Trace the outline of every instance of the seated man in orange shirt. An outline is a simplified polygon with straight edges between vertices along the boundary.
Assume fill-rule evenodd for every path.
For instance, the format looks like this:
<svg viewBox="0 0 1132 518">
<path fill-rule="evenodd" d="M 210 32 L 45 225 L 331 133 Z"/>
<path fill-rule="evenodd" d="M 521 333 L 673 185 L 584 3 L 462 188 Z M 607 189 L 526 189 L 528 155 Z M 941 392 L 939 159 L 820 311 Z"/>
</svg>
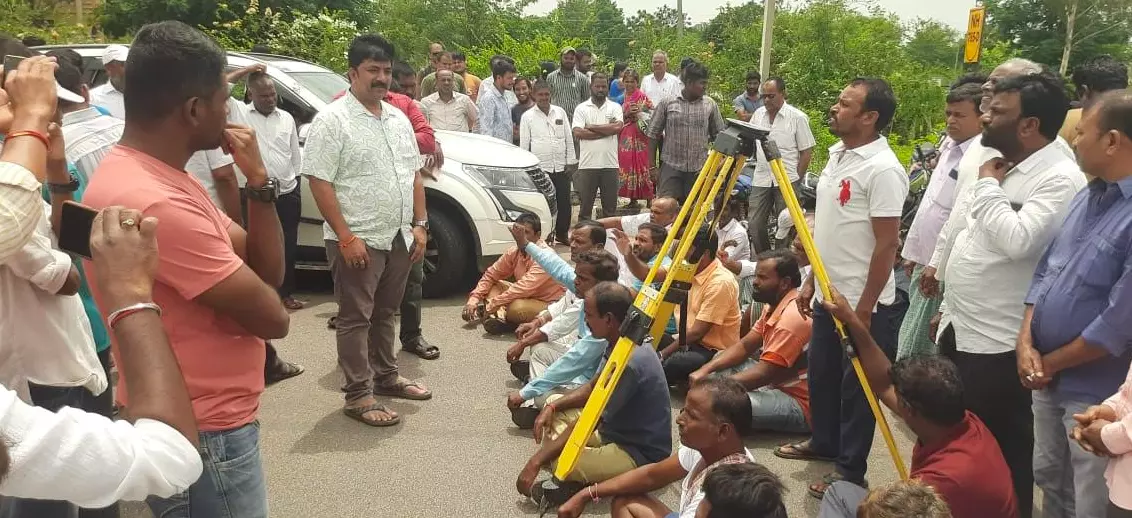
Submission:
<svg viewBox="0 0 1132 518">
<path fill-rule="evenodd" d="M 485 331 L 491 334 L 500 335 L 534 319 L 553 302 L 562 297 L 566 290 L 553 279 L 524 251 L 516 247 L 511 247 L 491 266 L 487 269 L 470 295 L 462 313 L 464 321 L 474 323 L 482 322 Z M 513 224 L 524 231 L 529 242 L 541 247 L 547 246 L 541 239 L 541 221 L 535 214 L 522 213 Z M 505 279 L 515 279 L 511 283 Z"/>
<path fill-rule="evenodd" d="M 798 257 L 791 252 L 783 250 L 773 250 L 759 255 L 754 276 L 754 300 L 764 304 L 761 317 L 744 337 L 688 377 L 692 383 L 714 372 L 722 371 L 727 372 L 747 389 L 753 412 L 753 429 L 792 433 L 809 433 L 809 402 L 805 363 L 813 325 L 802 316 L 796 303 L 801 279 Z"/>
<path fill-rule="evenodd" d="M 714 231 L 703 229 L 695 236 L 694 249 L 703 251 L 699 258 L 687 299 L 687 318 L 685 343 L 675 342 L 661 351 L 666 378 L 670 386 L 688 381 L 688 376 L 710 361 L 715 354 L 738 341 L 741 321 L 738 299 L 738 283 L 735 277 L 715 256 L 719 247 L 717 235 Z M 688 261 L 697 261 L 697 257 L 689 257 Z"/>
</svg>

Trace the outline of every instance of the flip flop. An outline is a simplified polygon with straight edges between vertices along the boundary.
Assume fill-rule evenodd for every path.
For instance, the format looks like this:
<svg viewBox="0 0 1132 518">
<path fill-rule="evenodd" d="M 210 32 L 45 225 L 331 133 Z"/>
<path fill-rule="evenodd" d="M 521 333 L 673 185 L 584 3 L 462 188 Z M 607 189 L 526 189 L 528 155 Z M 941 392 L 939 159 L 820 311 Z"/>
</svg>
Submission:
<svg viewBox="0 0 1132 518">
<path fill-rule="evenodd" d="M 364 424 L 375 427 L 387 427 L 399 424 L 402 417 L 396 414 L 384 405 L 373 403 L 373 404 L 361 407 L 352 408 L 347 406 L 343 408 L 345 415 Z M 382 420 L 373 420 L 365 418 L 365 413 L 376 411 L 382 412 L 391 417 L 390 419 Z"/>
<path fill-rule="evenodd" d="M 810 484 L 807 489 L 810 496 L 820 500 L 824 498 L 824 495 L 830 486 L 835 482 L 844 481 L 844 477 L 838 472 L 834 471 L 823 476 L 821 480 Z M 868 490 L 868 482 L 863 480 L 861 484 L 853 483 Z"/>
<path fill-rule="evenodd" d="M 420 342 L 402 346 L 402 350 L 415 355 L 426 360 L 434 360 L 440 358 L 440 351 L 438 347 L 430 344 L 426 345 Z"/>
<path fill-rule="evenodd" d="M 286 309 L 294 311 L 303 309 L 306 304 L 292 297 L 286 297 L 282 302 Z"/>
<path fill-rule="evenodd" d="M 423 386 L 417 382 L 411 381 L 405 378 L 398 378 L 397 382 L 391 385 L 385 386 L 376 386 L 373 391 L 375 395 L 400 398 L 420 401 L 432 399 L 432 393 Z M 418 394 L 406 391 L 407 387 L 414 387 L 426 391 L 422 394 Z"/>
<path fill-rule="evenodd" d="M 774 455 L 780 458 L 791 460 L 834 462 L 837 458 L 822 456 L 811 449 L 809 438 L 807 440 L 795 443 L 789 443 L 781 445 L 773 451 Z"/>
</svg>

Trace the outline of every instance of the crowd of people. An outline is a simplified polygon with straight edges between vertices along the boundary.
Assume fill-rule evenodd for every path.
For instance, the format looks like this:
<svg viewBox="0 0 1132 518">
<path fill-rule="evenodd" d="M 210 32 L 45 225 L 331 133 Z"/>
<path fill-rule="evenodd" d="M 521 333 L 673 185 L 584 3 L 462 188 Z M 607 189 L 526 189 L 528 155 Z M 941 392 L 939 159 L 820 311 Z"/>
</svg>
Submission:
<svg viewBox="0 0 1132 518">
<path fill-rule="evenodd" d="M 586 50 L 564 48 L 559 66 L 533 81 L 521 78 L 507 55 L 491 59 L 491 78 L 469 75 L 464 56 L 432 43 L 428 67 L 416 71 L 378 34 L 359 35 L 347 50 L 349 88 L 314 118 L 301 154 L 294 119 L 277 107 L 277 93 L 261 65 L 226 73 L 226 53 L 204 34 L 178 21 L 143 26 L 129 48 L 109 45 L 101 58 L 111 81 L 92 90 L 84 82 L 81 56 L 64 50 L 43 56 L 4 36 L 0 51 L 25 58 L 4 74 L 0 96 L 0 355 L 1 495 L 11 516 L 118 516 L 117 501 L 145 499 L 156 515 L 267 517 L 267 492 L 259 445 L 258 402 L 266 385 L 300 374 L 303 368 L 280 359 L 269 341 L 287 336 L 295 300 L 293 274 L 302 174 L 324 220 L 324 237 L 339 310 L 333 322 L 346 416 L 368 426 L 396 426 L 402 419 L 383 398 L 431 399 L 425 384 L 400 375 L 394 339 L 409 353 L 436 360 L 441 352 L 420 336 L 420 287 L 428 221 L 424 184 L 444 159 L 433 129 L 480 132 L 531 150 L 562 194 L 577 188 L 582 207 L 574 220 L 566 194 L 554 229 L 527 213 L 510 226 L 515 243 L 480 279 L 460 312 L 468 326 L 517 337 L 504 356 L 522 387 L 506 397 L 514 425 L 530 430 L 537 446 L 515 480 L 518 493 L 558 505 L 558 517 L 578 517 L 591 502 L 610 497 L 614 517 L 784 517 L 783 485 L 744 445 L 750 434 L 765 430 L 809 436 L 773 449 L 780 458 L 833 465 L 807 492 L 821 501 L 820 517 L 1031 517 L 1036 484 L 1045 517 L 1132 517 L 1132 342 L 1129 255 L 1132 243 L 1132 99 L 1125 66 L 1107 56 L 1088 61 L 1072 75 L 1082 105 L 1073 109 L 1063 80 L 1040 64 L 1012 58 L 985 77 L 963 76 L 947 90 L 947 129 L 922 202 L 904 240 L 900 228 L 910 178 L 883 135 L 897 111 L 897 99 L 883 78 L 851 79 L 828 112 L 829 129 L 838 139 L 818 180 L 815 210 L 806 218 L 832 286 L 818 286 L 800 237 L 788 246 L 765 228 L 784 202 L 764 159 L 751 157 L 752 210 L 717 199 L 711 226 L 694 234 L 691 258 L 660 254 L 714 138 L 726 123 L 707 91 L 709 70 L 689 59 L 672 75 L 665 52 L 653 54 L 651 75 L 618 65 L 609 77 Z M 554 468 L 650 274 L 659 283 L 678 267 L 691 272 L 685 301 L 656 337 L 635 345 L 596 427 L 566 480 L 549 483 L 541 471 Z M 806 114 L 786 103 L 786 81 L 751 73 L 733 106 L 739 117 L 769 129 L 793 183 L 807 173 L 815 143 Z M 870 490 L 866 477 L 876 422 L 835 323 L 843 323 L 871 390 L 915 436 L 910 480 Z M 84 259 L 59 250 L 64 213 L 76 202 L 96 213 Z M 674 509 L 648 493 L 679 481 L 680 500 Z M 617 216 L 617 197 L 648 201 L 647 212 Z M 684 399 L 675 421 L 680 444 L 672 444 L 672 397 Z M 247 104 L 230 96 L 233 83 L 246 82 Z M 592 213 L 600 189 L 602 216 Z M 554 248 L 568 245 L 569 262 Z"/>
</svg>

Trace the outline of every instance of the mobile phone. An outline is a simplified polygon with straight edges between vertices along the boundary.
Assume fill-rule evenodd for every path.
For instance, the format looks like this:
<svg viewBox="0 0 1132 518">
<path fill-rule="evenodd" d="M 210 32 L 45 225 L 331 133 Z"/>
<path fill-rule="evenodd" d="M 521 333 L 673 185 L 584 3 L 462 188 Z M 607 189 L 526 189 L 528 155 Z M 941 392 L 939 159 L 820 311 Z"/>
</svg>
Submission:
<svg viewBox="0 0 1132 518">
<path fill-rule="evenodd" d="M 92 228 L 99 211 L 72 201 L 65 201 L 62 206 L 61 219 L 61 225 L 58 242 L 59 248 L 64 251 L 86 258 L 92 258 L 90 243 Z"/>
<path fill-rule="evenodd" d="M 6 55 L 4 59 L 3 66 L 4 75 L 6 76 L 9 72 L 13 71 L 17 68 L 19 63 L 26 58 L 21 56 L 10 55 Z"/>
</svg>

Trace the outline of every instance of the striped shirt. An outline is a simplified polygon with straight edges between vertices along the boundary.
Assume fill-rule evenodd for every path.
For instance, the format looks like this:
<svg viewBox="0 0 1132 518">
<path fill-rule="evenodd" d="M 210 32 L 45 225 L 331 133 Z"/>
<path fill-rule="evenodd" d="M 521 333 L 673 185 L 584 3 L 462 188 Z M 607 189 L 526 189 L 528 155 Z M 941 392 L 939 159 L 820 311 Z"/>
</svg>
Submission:
<svg viewBox="0 0 1132 518">
<path fill-rule="evenodd" d="M 0 162 L 0 263 L 4 263 L 14 254 L 22 250 L 25 244 L 31 239 L 44 215 L 43 204 L 40 193 L 41 185 L 32 172 L 21 165 L 9 162 Z"/>
<path fill-rule="evenodd" d="M 694 101 L 687 101 L 681 95 L 673 99 L 660 102 L 653 113 L 648 133 L 649 138 L 656 140 L 664 136 L 664 144 L 661 154 L 661 161 L 673 169 L 684 172 L 695 172 L 701 169 L 707 158 L 709 144 L 716 134 L 724 129 L 725 123 L 714 100 L 706 96 Z"/>
<path fill-rule="evenodd" d="M 546 81 L 550 86 L 551 92 L 551 103 L 564 109 L 572 122 L 572 118 L 578 105 L 590 98 L 590 82 L 586 75 L 573 71 L 566 75 L 560 69 L 552 72 L 547 76 Z"/>
<path fill-rule="evenodd" d="M 67 161 L 73 163 L 81 176 L 80 181 L 85 184 L 91 177 L 98 165 L 120 139 L 124 129 L 124 121 L 110 116 L 103 115 L 93 107 L 64 114 L 62 120 L 63 125 L 62 129 L 65 145 L 65 153 Z"/>
</svg>

